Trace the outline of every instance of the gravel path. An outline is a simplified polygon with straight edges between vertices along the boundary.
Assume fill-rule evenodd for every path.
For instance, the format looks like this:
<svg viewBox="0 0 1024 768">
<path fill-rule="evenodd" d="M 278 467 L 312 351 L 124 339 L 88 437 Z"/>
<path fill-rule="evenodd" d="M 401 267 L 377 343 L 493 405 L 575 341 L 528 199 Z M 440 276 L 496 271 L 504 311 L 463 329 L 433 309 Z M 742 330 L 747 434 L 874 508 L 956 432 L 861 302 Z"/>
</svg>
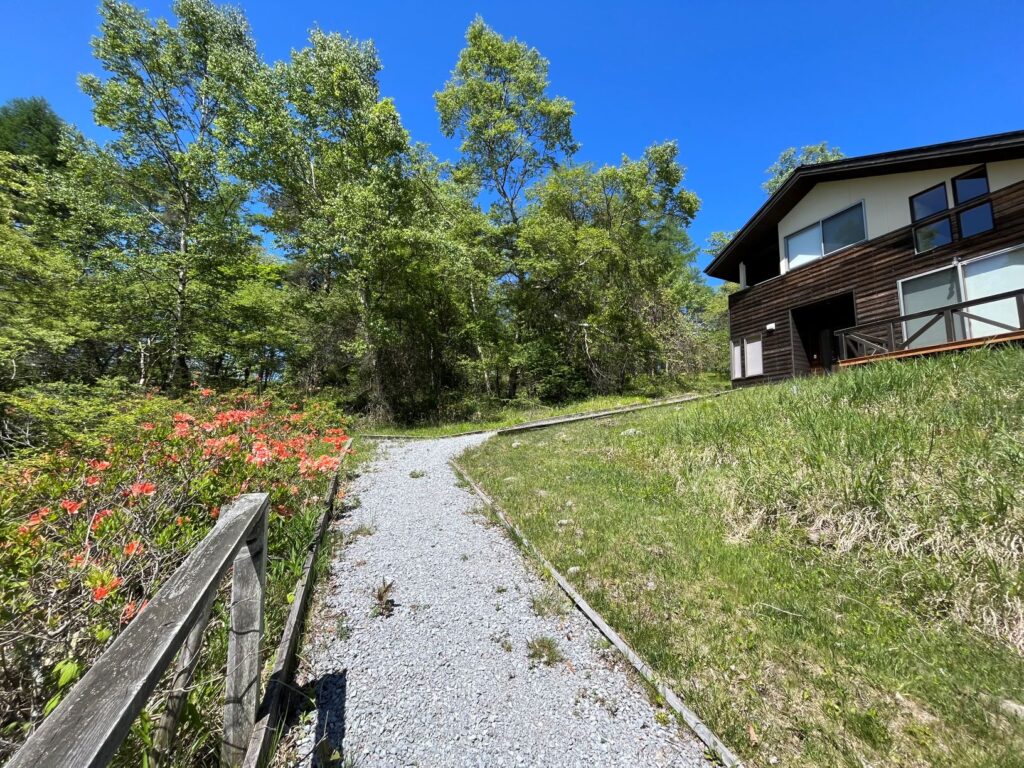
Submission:
<svg viewBox="0 0 1024 768">
<path fill-rule="evenodd" d="M 616 653 L 563 596 L 528 569 L 520 552 L 482 512 L 477 497 L 459 487 L 447 460 L 488 438 L 487 434 L 459 438 L 386 442 L 349 492 L 360 504 L 337 525 L 348 541 L 335 557 L 330 576 L 320 583 L 297 682 L 316 692 L 316 706 L 288 730 L 278 751 L 278 765 L 326 766 L 340 752 L 352 766 L 704 766 L 703 745 L 652 706 L 643 688 Z M 549 665 L 529 657 L 529 642 L 549 638 L 562 658 Z M 393 582 L 391 616 L 380 615 L 373 592 L 384 581 Z"/>
</svg>

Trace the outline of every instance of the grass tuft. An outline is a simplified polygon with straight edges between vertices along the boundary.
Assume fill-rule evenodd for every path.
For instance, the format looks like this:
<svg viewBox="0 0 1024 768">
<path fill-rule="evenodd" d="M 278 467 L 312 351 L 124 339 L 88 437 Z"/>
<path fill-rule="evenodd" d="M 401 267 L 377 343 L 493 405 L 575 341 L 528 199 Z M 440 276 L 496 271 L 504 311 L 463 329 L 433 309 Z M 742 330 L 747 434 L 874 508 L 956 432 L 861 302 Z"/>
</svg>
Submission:
<svg viewBox="0 0 1024 768">
<path fill-rule="evenodd" d="M 552 666 L 564 660 L 564 658 L 558 645 L 557 640 L 549 636 L 539 636 L 528 641 L 527 646 L 527 656 L 533 665 L 540 664 L 547 666 Z"/>
</svg>

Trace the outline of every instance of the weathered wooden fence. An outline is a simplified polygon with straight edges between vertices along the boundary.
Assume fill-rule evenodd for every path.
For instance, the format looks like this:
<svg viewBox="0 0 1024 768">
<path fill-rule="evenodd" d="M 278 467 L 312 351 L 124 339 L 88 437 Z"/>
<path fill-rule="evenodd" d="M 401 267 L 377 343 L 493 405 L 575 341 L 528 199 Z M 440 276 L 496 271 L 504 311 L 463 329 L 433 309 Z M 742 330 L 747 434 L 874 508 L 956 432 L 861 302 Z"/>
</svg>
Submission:
<svg viewBox="0 0 1024 768">
<path fill-rule="evenodd" d="M 341 469 L 334 477 L 305 562 L 264 697 L 260 698 L 261 674 L 260 647 L 263 635 L 266 562 L 268 493 L 244 494 L 222 509 L 216 525 L 157 592 L 148 605 L 114 641 L 8 763 L 7 768 L 98 768 L 109 764 L 176 656 L 177 664 L 164 710 L 154 736 L 153 750 L 157 764 L 169 761 L 175 732 L 199 658 L 203 636 L 222 580 L 231 568 L 232 579 L 221 754 L 221 763 L 230 766 L 263 766 L 284 707 L 286 686 L 312 585 L 312 568 L 333 510 Z M 346 454 L 352 439 L 343 445 Z"/>
</svg>

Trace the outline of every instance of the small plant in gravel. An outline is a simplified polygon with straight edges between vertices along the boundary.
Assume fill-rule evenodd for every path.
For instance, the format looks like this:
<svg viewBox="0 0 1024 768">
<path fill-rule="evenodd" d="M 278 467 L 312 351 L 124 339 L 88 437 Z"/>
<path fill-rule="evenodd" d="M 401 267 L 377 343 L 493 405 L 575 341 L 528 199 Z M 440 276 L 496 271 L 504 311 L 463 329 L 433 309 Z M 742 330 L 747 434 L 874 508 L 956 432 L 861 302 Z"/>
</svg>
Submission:
<svg viewBox="0 0 1024 768">
<path fill-rule="evenodd" d="M 427 474 L 423 471 L 419 470 L 415 470 L 409 473 L 410 478 L 417 479 L 424 477 Z"/>
<path fill-rule="evenodd" d="M 509 652 L 513 651 L 513 647 L 508 630 L 502 630 L 501 632 L 497 632 L 491 635 L 491 640 L 499 645 L 504 651 Z"/>
<path fill-rule="evenodd" d="M 469 560 L 469 555 L 466 553 L 462 553 L 460 556 L 460 560 L 464 562 Z"/>
<path fill-rule="evenodd" d="M 351 544 L 363 537 L 372 535 L 376 532 L 374 527 L 365 524 L 361 524 L 348 533 L 346 540 L 346 544 Z"/>
<path fill-rule="evenodd" d="M 551 666 L 564 660 L 562 653 L 555 638 L 548 636 L 539 636 L 528 641 L 527 646 L 527 656 L 534 666 L 539 663 L 547 666 Z"/>
<path fill-rule="evenodd" d="M 391 616 L 397 604 L 392 597 L 395 582 L 382 579 L 382 583 L 372 591 L 375 602 L 373 610 L 373 615 L 387 617 Z"/>
<path fill-rule="evenodd" d="M 539 616 L 547 618 L 554 617 L 562 617 L 568 614 L 568 607 L 566 601 L 561 594 L 552 589 L 546 589 L 545 591 L 531 598 L 531 604 L 535 613 Z"/>
<path fill-rule="evenodd" d="M 496 593 L 498 594 L 502 594 L 508 591 L 508 587 L 501 585 L 500 585 L 496 587 Z"/>
<path fill-rule="evenodd" d="M 335 635 L 338 640 L 343 642 L 348 640 L 351 637 L 352 631 L 347 614 L 343 612 L 338 617 L 336 621 Z"/>
</svg>

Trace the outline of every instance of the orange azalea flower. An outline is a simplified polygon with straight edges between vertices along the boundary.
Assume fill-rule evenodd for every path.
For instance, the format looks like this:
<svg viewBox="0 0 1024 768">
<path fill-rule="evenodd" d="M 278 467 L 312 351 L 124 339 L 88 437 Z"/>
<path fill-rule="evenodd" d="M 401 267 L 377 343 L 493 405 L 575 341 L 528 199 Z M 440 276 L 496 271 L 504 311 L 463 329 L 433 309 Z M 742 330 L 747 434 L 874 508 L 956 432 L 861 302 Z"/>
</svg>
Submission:
<svg viewBox="0 0 1024 768">
<path fill-rule="evenodd" d="M 100 509 L 94 516 L 90 524 L 91 531 L 97 531 L 100 527 L 104 520 L 112 514 L 112 510 L 108 509 Z"/>
<path fill-rule="evenodd" d="M 94 487 L 100 483 L 100 477 L 96 475 L 85 477 L 85 485 L 88 487 Z"/>
<path fill-rule="evenodd" d="M 72 555 L 69 559 L 69 565 L 74 568 L 79 568 L 83 566 L 88 555 L 88 550 L 84 550 L 83 552 Z"/>
<path fill-rule="evenodd" d="M 219 517 L 220 511 L 220 507 L 213 507 L 210 512 L 210 516 L 215 519 Z"/>
<path fill-rule="evenodd" d="M 115 589 L 123 583 L 121 577 L 114 577 L 111 581 L 106 584 L 98 586 L 93 588 L 92 593 L 93 600 L 96 602 L 100 602 L 104 599 Z"/>
<path fill-rule="evenodd" d="M 205 388 L 200 390 L 200 395 L 203 397 L 208 397 L 214 394 L 214 390 L 209 388 Z"/>
<path fill-rule="evenodd" d="M 108 470 L 112 466 L 111 462 L 103 460 L 88 460 L 87 463 L 92 469 L 99 471 L 104 471 Z"/>
<path fill-rule="evenodd" d="M 146 496 L 154 496 L 156 489 L 156 485 L 151 482 L 140 482 L 132 485 L 127 494 L 133 497 Z"/>
<path fill-rule="evenodd" d="M 152 431 L 155 427 L 154 423 L 148 422 L 144 422 L 140 425 L 140 429 L 147 431 Z"/>
<path fill-rule="evenodd" d="M 61 501 L 60 506 L 70 514 L 74 515 L 78 513 L 84 502 L 65 499 Z"/>
<path fill-rule="evenodd" d="M 143 548 L 140 541 L 134 539 L 124 546 L 124 554 L 130 557 L 140 553 Z"/>
</svg>

